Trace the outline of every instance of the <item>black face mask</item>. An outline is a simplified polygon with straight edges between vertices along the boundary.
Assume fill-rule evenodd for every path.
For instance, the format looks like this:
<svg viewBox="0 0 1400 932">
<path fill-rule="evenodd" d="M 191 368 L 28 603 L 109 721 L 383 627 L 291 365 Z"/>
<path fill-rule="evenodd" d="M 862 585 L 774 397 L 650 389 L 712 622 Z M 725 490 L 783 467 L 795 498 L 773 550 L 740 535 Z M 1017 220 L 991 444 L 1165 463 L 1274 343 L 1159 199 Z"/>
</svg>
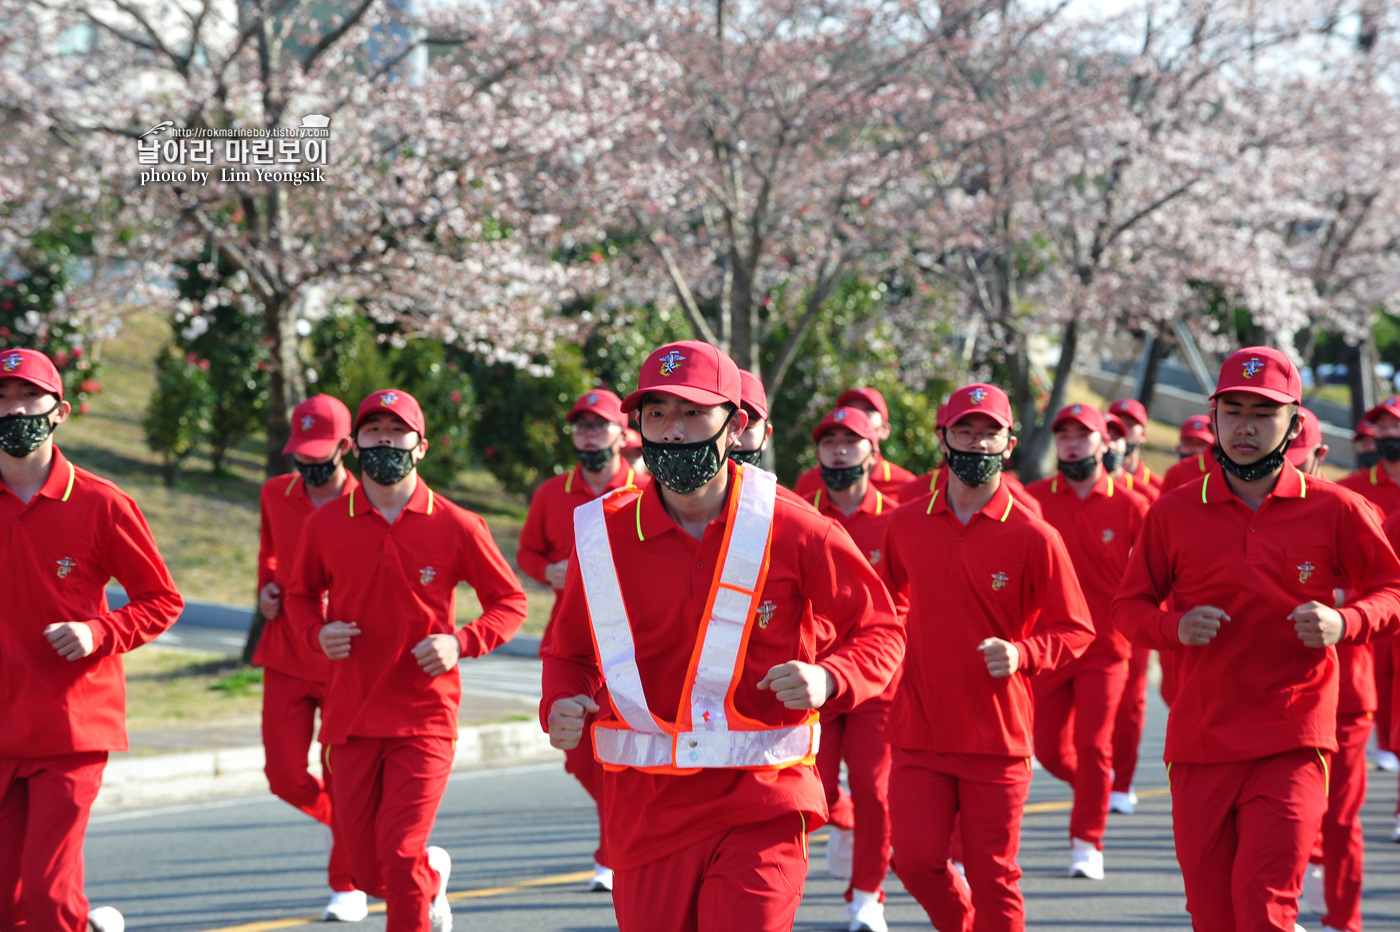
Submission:
<svg viewBox="0 0 1400 932">
<path fill-rule="evenodd" d="M 1377 437 L 1375 441 L 1376 445 L 1376 453 L 1379 458 L 1391 462 L 1400 461 L 1400 438 L 1382 437 Z"/>
<path fill-rule="evenodd" d="M 1280 445 L 1256 462 L 1246 465 L 1236 463 L 1227 456 L 1221 443 L 1217 442 L 1212 451 L 1214 457 L 1224 470 L 1245 482 L 1251 482 L 1264 478 L 1279 469 L 1285 461 L 1285 453 L 1291 441 L 1286 436 Z M 1293 416 L 1288 433 L 1292 433 L 1292 426 L 1297 424 L 1297 415 Z"/>
<path fill-rule="evenodd" d="M 642 456 L 653 477 L 669 490 L 677 494 L 688 494 L 700 488 L 717 475 L 723 463 L 717 442 L 728 428 L 733 416 L 732 411 L 717 433 L 708 439 L 689 443 L 657 443 L 642 437 Z"/>
<path fill-rule="evenodd" d="M 727 453 L 728 458 L 733 461 L 740 464 L 758 466 L 762 458 L 763 448 L 747 451 L 731 448 Z"/>
<path fill-rule="evenodd" d="M 412 449 L 399 449 L 388 446 L 374 446 L 360 449 L 358 455 L 364 475 L 379 485 L 389 486 L 397 483 L 409 475 L 414 469 L 413 453 Z"/>
<path fill-rule="evenodd" d="M 614 451 L 609 448 L 594 450 L 574 449 L 576 459 L 584 471 L 600 472 L 610 464 L 614 456 Z"/>
<path fill-rule="evenodd" d="M 1111 473 L 1115 472 L 1122 467 L 1127 453 L 1106 450 L 1102 456 L 1102 460 L 1103 466 L 1106 472 Z"/>
<path fill-rule="evenodd" d="M 0 419 L 0 450 L 15 458 L 23 458 L 37 450 L 52 433 L 55 427 L 48 419 L 60 405 L 56 403 L 55 407 L 46 412 L 32 415 L 10 415 Z"/>
<path fill-rule="evenodd" d="M 947 444 L 945 432 L 946 458 L 950 471 L 969 487 L 979 487 L 989 482 L 1002 471 L 1004 460 L 1004 453 L 983 453 L 959 451 Z"/>
<path fill-rule="evenodd" d="M 1368 469 L 1378 464 L 1379 460 L 1379 453 L 1373 450 L 1368 452 L 1358 453 L 1356 456 L 1358 467 L 1362 469 Z"/>
<path fill-rule="evenodd" d="M 308 486 L 321 487 L 328 483 L 336 473 L 341 462 L 341 457 L 333 456 L 330 461 L 307 464 L 295 460 L 296 468 Z"/>
<path fill-rule="evenodd" d="M 1074 461 L 1058 460 L 1058 467 L 1060 471 L 1069 481 L 1081 481 L 1089 479 L 1095 474 L 1098 464 L 1098 460 L 1092 457 Z"/>
<path fill-rule="evenodd" d="M 1139 447 L 1141 443 L 1127 443 L 1124 456 L 1131 456 Z"/>
<path fill-rule="evenodd" d="M 845 467 L 829 467 L 822 465 L 819 470 L 823 482 L 830 491 L 841 491 L 849 488 L 861 479 L 865 474 L 869 464 L 868 460 L 857 465 Z"/>
</svg>

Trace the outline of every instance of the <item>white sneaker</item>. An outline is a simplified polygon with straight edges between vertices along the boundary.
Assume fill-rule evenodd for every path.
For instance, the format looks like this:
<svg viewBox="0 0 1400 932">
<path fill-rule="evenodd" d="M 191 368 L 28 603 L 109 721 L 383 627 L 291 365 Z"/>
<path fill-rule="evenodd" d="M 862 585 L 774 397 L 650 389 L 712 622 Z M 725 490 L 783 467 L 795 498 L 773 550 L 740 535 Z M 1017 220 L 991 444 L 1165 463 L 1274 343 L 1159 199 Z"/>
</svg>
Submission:
<svg viewBox="0 0 1400 932">
<path fill-rule="evenodd" d="M 848 932 L 888 932 L 888 926 L 884 917 L 883 903 L 880 901 L 878 892 L 874 893 L 852 889 L 852 899 L 845 909 L 844 919 L 847 923 Z"/>
<path fill-rule="evenodd" d="M 1295 923 L 1294 932 L 1306 932 L 1306 930 L 1301 924 Z"/>
<path fill-rule="evenodd" d="M 1302 881 L 1302 900 L 1308 911 L 1318 916 L 1323 916 L 1327 913 L 1324 882 L 1324 869 L 1322 865 L 1309 863 L 1304 873 Z"/>
<path fill-rule="evenodd" d="M 1400 759 L 1393 751 L 1381 750 L 1377 750 L 1374 757 L 1376 767 L 1383 771 L 1393 773 L 1400 772 Z"/>
<path fill-rule="evenodd" d="M 429 846 L 427 852 L 430 866 L 438 872 L 440 879 L 438 892 L 430 905 L 429 915 L 431 932 L 451 932 L 453 925 L 451 908 L 446 896 L 451 869 L 451 857 L 443 848 L 436 846 Z"/>
<path fill-rule="evenodd" d="M 1115 791 L 1110 791 L 1109 808 L 1110 812 L 1130 815 L 1135 813 L 1135 807 L 1137 803 L 1137 795 L 1131 790 L 1127 793 Z"/>
<path fill-rule="evenodd" d="M 109 906 L 103 906 L 89 910 L 88 925 L 92 932 L 124 932 L 125 928 L 124 918 L 118 910 Z"/>
<path fill-rule="evenodd" d="M 961 878 L 966 882 L 966 872 L 964 862 L 952 861 L 952 866 Z"/>
<path fill-rule="evenodd" d="M 1071 838 L 1071 859 L 1068 876 L 1072 878 L 1085 878 L 1095 880 L 1104 880 L 1103 854 L 1095 844 L 1075 838 Z"/>
<path fill-rule="evenodd" d="M 1392 842 L 1400 843 L 1400 815 L 1397 815 L 1396 820 L 1396 825 L 1392 833 L 1392 837 L 1391 838 Z"/>
<path fill-rule="evenodd" d="M 613 888 L 613 870 L 594 861 L 595 871 L 589 885 L 589 892 L 611 892 Z"/>
<path fill-rule="evenodd" d="M 333 891 L 323 911 L 321 918 L 323 922 L 332 921 L 357 922 L 366 918 L 368 914 L 367 896 L 363 891 L 357 890 Z"/>
<path fill-rule="evenodd" d="M 853 851 L 853 831 L 830 826 L 826 849 L 827 868 L 831 877 L 841 879 L 849 879 L 852 873 Z"/>
</svg>

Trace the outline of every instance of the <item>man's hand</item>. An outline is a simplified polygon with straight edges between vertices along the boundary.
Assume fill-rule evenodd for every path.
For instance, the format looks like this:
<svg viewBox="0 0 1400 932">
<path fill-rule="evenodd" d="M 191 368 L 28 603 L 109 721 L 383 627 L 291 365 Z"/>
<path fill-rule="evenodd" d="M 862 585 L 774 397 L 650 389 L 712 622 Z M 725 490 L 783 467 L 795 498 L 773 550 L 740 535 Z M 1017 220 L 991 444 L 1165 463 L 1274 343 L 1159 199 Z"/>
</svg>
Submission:
<svg viewBox="0 0 1400 932">
<path fill-rule="evenodd" d="M 74 661 L 89 656 L 94 651 L 94 639 L 90 626 L 82 622 L 65 622 L 48 625 L 43 632 L 48 641 L 63 658 L 69 661 Z"/>
<path fill-rule="evenodd" d="M 460 657 L 460 643 L 455 635 L 443 634 L 433 634 L 423 639 L 413 648 L 413 654 L 420 667 L 430 676 L 437 676 L 455 667 Z"/>
<path fill-rule="evenodd" d="M 1183 614 L 1179 622 L 1178 635 L 1180 642 L 1185 646 L 1204 646 L 1209 644 L 1217 635 L 1223 623 L 1230 622 L 1230 617 L 1224 610 L 1211 606 L 1196 606 Z"/>
<path fill-rule="evenodd" d="M 757 685 L 759 690 L 773 690 L 776 699 L 790 709 L 816 709 L 821 707 L 836 690 L 836 680 L 824 666 L 793 661 L 772 667 Z"/>
<path fill-rule="evenodd" d="M 564 750 L 573 750 L 581 740 L 586 714 L 599 712 L 599 705 L 589 696 L 582 693 L 573 697 L 556 701 L 552 707 L 548 719 L 550 742 L 553 747 Z"/>
<path fill-rule="evenodd" d="M 568 561 L 565 560 L 550 564 L 545 567 L 545 576 L 548 583 L 556 590 L 563 590 L 567 574 Z"/>
<path fill-rule="evenodd" d="M 281 591 L 275 582 L 270 582 L 259 591 L 259 610 L 265 620 L 271 620 L 277 617 L 280 611 L 280 599 Z"/>
<path fill-rule="evenodd" d="M 1308 647 L 1318 649 L 1337 644 L 1345 632 L 1345 621 L 1337 610 L 1315 601 L 1311 601 L 1296 607 L 1288 617 L 1295 622 L 1294 626 L 1300 640 Z"/>
<path fill-rule="evenodd" d="M 1013 643 L 997 638 L 987 638 L 978 645 L 990 675 L 995 678 L 1003 678 L 1011 676 L 1019 668 L 1019 650 Z"/>
<path fill-rule="evenodd" d="M 351 651 L 352 639 L 359 634 L 360 630 L 356 624 L 336 621 L 328 623 L 321 628 L 318 634 L 318 638 L 323 652 L 330 660 L 342 660 L 347 658 Z"/>
</svg>

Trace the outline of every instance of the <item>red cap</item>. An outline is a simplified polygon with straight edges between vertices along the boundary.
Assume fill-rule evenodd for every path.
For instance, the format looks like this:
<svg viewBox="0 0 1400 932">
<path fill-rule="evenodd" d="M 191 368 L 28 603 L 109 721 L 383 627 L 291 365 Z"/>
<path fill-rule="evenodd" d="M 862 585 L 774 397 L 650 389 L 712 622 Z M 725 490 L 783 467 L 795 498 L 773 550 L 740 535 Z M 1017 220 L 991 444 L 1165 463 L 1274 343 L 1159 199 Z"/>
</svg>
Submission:
<svg viewBox="0 0 1400 932">
<path fill-rule="evenodd" d="M 26 349 L 11 349 L 0 352 L 0 378 L 19 378 L 57 396 L 60 401 L 63 397 L 63 384 L 61 376 L 52 361 L 45 355 L 37 351 Z"/>
<path fill-rule="evenodd" d="M 862 401 L 872 406 L 884 421 L 888 422 L 889 417 L 887 404 L 879 391 L 870 387 L 859 387 L 844 391 L 836 400 L 837 407 L 849 407 L 854 402 Z"/>
<path fill-rule="evenodd" d="M 877 444 L 879 437 L 866 412 L 862 409 L 851 407 L 839 407 L 827 413 L 812 433 L 813 440 L 818 442 L 823 434 L 837 427 L 845 427 L 861 438 Z"/>
<path fill-rule="evenodd" d="M 397 417 L 419 434 L 420 439 L 426 436 L 424 417 L 417 401 L 409 393 L 396 389 L 387 389 L 374 392 L 367 396 L 359 406 L 353 429 L 357 432 L 360 424 L 371 414 L 381 411 L 387 411 Z"/>
<path fill-rule="evenodd" d="M 1376 433 L 1374 424 L 1365 416 L 1357 424 L 1354 431 L 1353 440 L 1357 440 L 1363 437 L 1375 437 Z"/>
<path fill-rule="evenodd" d="M 325 394 L 318 394 L 302 402 L 294 408 L 291 420 L 291 435 L 283 449 L 283 454 L 301 454 L 322 460 L 331 455 L 341 440 L 349 436 L 351 432 L 351 417 L 347 406 L 338 399 Z"/>
<path fill-rule="evenodd" d="M 1257 346 L 1243 349 L 1231 355 L 1223 362 L 1216 390 L 1210 397 L 1214 399 L 1228 391 L 1246 391 L 1279 403 L 1300 403 L 1302 388 L 1300 374 L 1290 359 L 1280 351 L 1269 347 Z"/>
<path fill-rule="evenodd" d="M 1107 425 L 1102 413 L 1096 406 L 1081 404 L 1073 404 L 1062 408 L 1052 423 L 1052 432 L 1056 431 L 1063 425 L 1070 422 L 1078 423 L 1090 431 L 1097 433 L 1106 440 L 1107 436 Z"/>
<path fill-rule="evenodd" d="M 627 418 L 622 412 L 620 399 L 613 392 L 599 388 L 586 393 L 578 398 L 566 418 L 567 423 L 573 423 L 580 414 L 590 412 L 622 427 L 626 428 Z"/>
<path fill-rule="evenodd" d="M 1134 399 L 1120 399 L 1111 403 L 1108 408 L 1108 412 L 1117 415 L 1122 419 L 1132 420 L 1138 424 L 1146 427 L 1148 423 L 1148 416 L 1145 407 L 1138 401 Z"/>
<path fill-rule="evenodd" d="M 729 356 L 711 344 L 698 341 L 680 341 L 665 345 L 649 355 L 640 370 L 637 389 L 623 400 L 621 409 L 628 414 L 638 409 L 643 394 L 654 391 L 673 395 L 697 404 L 714 405 L 729 403 L 739 406 L 742 402 L 741 385 L 738 367 Z"/>
<path fill-rule="evenodd" d="M 1111 434 L 1115 431 L 1118 437 L 1126 437 L 1127 432 L 1125 423 L 1118 415 L 1107 411 L 1104 415 L 1105 420 L 1105 424 L 1110 433 L 1109 439 L 1112 439 Z"/>
<path fill-rule="evenodd" d="M 753 417 L 767 421 L 769 415 L 766 394 L 764 387 L 758 376 L 747 370 L 740 370 L 741 398 L 742 407 Z"/>
<path fill-rule="evenodd" d="M 643 446 L 641 436 L 637 430 L 629 427 L 625 429 L 625 437 L 622 449 L 624 452 L 639 449 Z"/>
<path fill-rule="evenodd" d="M 1215 437 L 1212 430 L 1209 417 L 1205 415 L 1194 415 L 1180 425 L 1179 440 L 1196 439 L 1211 444 L 1215 444 Z"/>
<path fill-rule="evenodd" d="M 1372 425 L 1372 432 L 1374 436 L 1374 425 L 1376 417 L 1381 413 L 1388 413 L 1400 419 L 1400 396 L 1391 395 L 1366 413 L 1364 420 Z"/>
<path fill-rule="evenodd" d="M 1002 389 L 986 383 L 974 383 L 958 389 L 949 397 L 945 407 L 943 422 L 943 427 L 950 427 L 969 414 L 981 413 L 990 416 L 1002 426 L 1009 428 L 1014 424 L 1009 399 Z"/>
<path fill-rule="evenodd" d="M 1302 420 L 1302 428 L 1299 434 L 1290 444 L 1284 454 L 1295 467 L 1301 467 L 1315 448 L 1323 442 L 1320 422 L 1316 416 L 1305 408 L 1300 407 L 1299 415 Z"/>
</svg>

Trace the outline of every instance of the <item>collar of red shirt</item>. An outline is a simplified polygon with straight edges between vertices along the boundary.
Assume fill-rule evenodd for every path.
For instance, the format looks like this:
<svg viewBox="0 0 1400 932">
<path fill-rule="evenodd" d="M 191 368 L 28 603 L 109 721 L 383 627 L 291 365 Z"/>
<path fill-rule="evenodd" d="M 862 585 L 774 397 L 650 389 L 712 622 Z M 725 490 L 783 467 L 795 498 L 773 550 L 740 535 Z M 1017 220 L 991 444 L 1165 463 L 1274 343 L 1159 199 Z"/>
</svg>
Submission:
<svg viewBox="0 0 1400 932">
<path fill-rule="evenodd" d="M 673 530 L 683 533 L 662 503 L 659 483 L 654 482 L 639 495 L 637 510 L 637 528 L 639 539 L 645 540 L 668 531 Z M 729 494 L 733 495 L 736 489 L 735 478 L 738 466 L 732 461 L 727 461 L 726 465 L 729 479 Z M 726 519 L 727 508 L 721 510 L 716 522 L 722 526 Z"/>
<path fill-rule="evenodd" d="M 613 476 L 605 486 L 606 491 L 635 484 L 635 470 L 624 464 Z M 576 487 L 586 492 L 590 491 L 581 476 L 581 466 L 576 464 L 569 473 L 565 483 L 565 494 L 571 494 Z"/>
<path fill-rule="evenodd" d="M 1388 484 L 1395 484 L 1389 473 L 1382 465 L 1378 463 L 1369 468 L 1368 474 L 1371 485 L 1378 486 Z"/>
<path fill-rule="evenodd" d="M 75 480 L 75 468 L 55 445 L 53 449 L 54 456 L 49 476 L 37 494 L 65 503 L 71 494 Z M 13 494 L 6 484 L 0 481 L 0 490 Z"/>
<path fill-rule="evenodd" d="M 434 512 L 434 494 L 421 477 L 418 477 L 414 491 L 403 510 L 430 515 Z M 369 501 L 363 485 L 353 490 L 349 496 L 349 511 L 351 517 L 379 514 Z"/>
<path fill-rule="evenodd" d="M 1308 490 L 1308 479 L 1289 462 L 1285 461 L 1277 483 L 1269 497 L 1306 499 Z M 1212 504 L 1234 501 L 1239 501 L 1226 481 L 1222 470 L 1218 465 L 1207 473 L 1202 490 L 1202 502 Z"/>
<path fill-rule="evenodd" d="M 1011 512 L 1014 502 L 1006 482 L 1000 481 L 997 489 L 988 503 L 973 516 L 981 515 L 996 522 L 1004 523 Z M 925 512 L 930 515 L 942 512 L 952 512 L 947 503 L 948 471 L 942 470 L 939 475 L 934 493 Z"/>
<path fill-rule="evenodd" d="M 877 515 L 882 514 L 887 504 L 884 496 L 875 486 L 872 481 L 867 486 L 867 491 L 857 511 Z M 829 491 L 824 487 L 814 494 L 812 503 L 820 512 L 834 514 L 840 512 L 839 508 L 832 502 Z"/>
<path fill-rule="evenodd" d="M 1115 486 L 1114 480 L 1108 475 L 1106 471 L 1100 470 L 1100 476 L 1092 488 L 1090 494 L 1110 497 L 1114 496 Z M 1052 479 L 1051 490 L 1052 494 L 1076 494 L 1070 484 L 1064 477 L 1062 473 L 1057 473 Z"/>
<path fill-rule="evenodd" d="M 284 495 L 289 498 L 295 495 L 309 505 L 312 504 L 302 475 L 298 472 L 293 474 L 284 489 Z M 355 476 L 347 471 L 346 478 L 346 484 L 343 494 L 352 494 L 360 485 Z"/>
<path fill-rule="evenodd" d="M 1139 468 L 1133 473 L 1129 474 L 1138 481 L 1145 484 L 1150 483 L 1152 474 L 1151 470 L 1146 466 L 1145 462 L 1139 461 Z"/>
</svg>

